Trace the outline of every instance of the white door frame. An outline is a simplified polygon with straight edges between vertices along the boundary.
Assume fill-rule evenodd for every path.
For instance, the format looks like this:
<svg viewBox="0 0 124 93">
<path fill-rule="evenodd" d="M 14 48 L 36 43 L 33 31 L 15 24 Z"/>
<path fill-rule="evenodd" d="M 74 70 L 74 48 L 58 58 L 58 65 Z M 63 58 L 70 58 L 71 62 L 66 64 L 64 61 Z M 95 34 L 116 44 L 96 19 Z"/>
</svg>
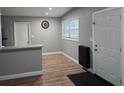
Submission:
<svg viewBox="0 0 124 93">
<path fill-rule="evenodd" d="M 15 44 L 15 36 L 16 38 L 15 30 L 16 32 L 15 24 L 18 23 L 27 23 L 29 25 L 28 28 L 28 44 L 31 45 L 31 31 L 30 26 L 31 22 L 14 22 L 14 46 Z"/>
<path fill-rule="evenodd" d="M 94 34 L 94 23 L 92 26 L 92 41 L 93 39 L 92 45 L 92 49 L 93 61 L 93 73 L 96 73 L 95 68 L 95 51 L 94 53 L 95 46 L 94 48 L 95 44 L 95 40 L 94 37 L 95 39 Z M 97 11 L 92 14 L 92 24 L 94 22 L 94 18 L 95 14 L 107 11 L 120 8 L 121 7 L 113 7 L 115 8 L 111 7 L 113 8 L 109 8 Z"/>
</svg>

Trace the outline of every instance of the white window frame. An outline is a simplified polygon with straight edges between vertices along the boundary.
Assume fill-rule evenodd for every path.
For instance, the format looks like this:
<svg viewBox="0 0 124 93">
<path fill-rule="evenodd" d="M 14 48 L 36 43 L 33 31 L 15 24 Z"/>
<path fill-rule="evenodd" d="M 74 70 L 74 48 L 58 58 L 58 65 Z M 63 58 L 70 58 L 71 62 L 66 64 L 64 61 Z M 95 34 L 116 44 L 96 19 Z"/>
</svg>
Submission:
<svg viewBox="0 0 124 93">
<path fill-rule="evenodd" d="M 70 18 L 72 19 L 67 19 L 62 21 L 62 39 L 74 41 L 79 42 L 79 38 L 80 26 L 80 22 L 79 18 Z M 78 30 L 78 38 L 74 38 L 66 37 L 64 35 L 64 23 L 65 21 L 69 21 L 69 22 L 73 20 L 76 20 L 74 19 L 78 19 L 79 25 L 77 26 L 79 26 L 77 30 Z"/>
</svg>

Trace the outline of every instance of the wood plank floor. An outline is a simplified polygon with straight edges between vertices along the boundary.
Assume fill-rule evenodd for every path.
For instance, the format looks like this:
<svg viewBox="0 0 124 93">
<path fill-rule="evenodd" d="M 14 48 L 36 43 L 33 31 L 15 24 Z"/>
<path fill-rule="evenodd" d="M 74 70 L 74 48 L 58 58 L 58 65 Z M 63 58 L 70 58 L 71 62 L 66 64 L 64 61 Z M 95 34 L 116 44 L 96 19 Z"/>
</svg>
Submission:
<svg viewBox="0 0 124 93">
<path fill-rule="evenodd" d="M 71 81 L 67 76 L 68 75 L 80 73 L 85 72 L 80 65 L 73 62 L 71 61 L 73 60 L 68 59 L 68 58 L 61 54 L 56 54 L 54 55 L 49 55 L 43 56 L 43 64 L 42 62 L 43 68 L 43 75 L 39 76 L 29 77 L 17 79 L 10 80 L 0 81 L 0 85 L 3 86 L 29 86 L 27 85 L 32 86 L 30 85 L 39 86 L 37 85 L 41 86 L 43 85 L 44 86 L 71 86 L 75 85 Z"/>
</svg>

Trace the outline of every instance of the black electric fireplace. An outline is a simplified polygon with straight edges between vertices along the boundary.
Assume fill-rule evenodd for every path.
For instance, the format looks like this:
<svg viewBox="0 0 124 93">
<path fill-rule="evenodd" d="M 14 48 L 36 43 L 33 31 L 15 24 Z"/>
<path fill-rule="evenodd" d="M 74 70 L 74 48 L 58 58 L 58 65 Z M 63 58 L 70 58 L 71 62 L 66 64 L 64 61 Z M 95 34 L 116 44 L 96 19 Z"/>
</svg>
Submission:
<svg viewBox="0 0 124 93">
<path fill-rule="evenodd" d="M 90 66 L 90 48 L 82 45 L 79 45 L 79 64 L 86 68 L 89 68 Z"/>
</svg>

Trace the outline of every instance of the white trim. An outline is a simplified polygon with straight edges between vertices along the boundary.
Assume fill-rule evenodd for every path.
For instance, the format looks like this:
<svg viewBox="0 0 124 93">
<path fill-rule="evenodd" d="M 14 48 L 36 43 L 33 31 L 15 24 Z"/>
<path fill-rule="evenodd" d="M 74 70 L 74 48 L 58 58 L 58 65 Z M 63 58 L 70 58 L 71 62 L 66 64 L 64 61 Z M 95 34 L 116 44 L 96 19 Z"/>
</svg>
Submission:
<svg viewBox="0 0 124 93">
<path fill-rule="evenodd" d="M 89 68 L 86 70 L 94 74 L 95 74 L 93 71 L 93 69 Z"/>
<path fill-rule="evenodd" d="M 64 37 L 62 39 L 68 40 L 76 42 L 79 42 L 79 38 L 77 39 L 75 39 Z"/>
<path fill-rule="evenodd" d="M 61 52 L 62 54 L 71 60 L 78 64 L 79 64 L 78 60 L 75 59 L 67 54 L 63 52 Z"/>
<path fill-rule="evenodd" d="M 80 64 L 79 63 L 78 60 L 75 59 L 62 51 L 57 51 L 59 52 L 51 52 L 43 53 L 43 56 L 47 55 L 58 54 L 62 54 L 68 58 L 76 63 Z"/>
<path fill-rule="evenodd" d="M 47 52 L 42 54 L 43 56 L 47 55 L 58 54 L 62 54 L 62 52 L 60 51 L 56 52 Z"/>
<path fill-rule="evenodd" d="M 94 14 L 104 12 L 111 10 L 120 8 L 122 7 L 110 7 L 112 8 L 108 8 L 97 11 L 92 14 L 96 15 Z"/>
<path fill-rule="evenodd" d="M 25 77 L 32 76 L 42 75 L 42 71 L 32 71 L 34 72 L 29 72 L 16 74 L 10 75 L 0 76 L 0 80 L 5 80 L 14 79 L 21 78 Z"/>
</svg>

